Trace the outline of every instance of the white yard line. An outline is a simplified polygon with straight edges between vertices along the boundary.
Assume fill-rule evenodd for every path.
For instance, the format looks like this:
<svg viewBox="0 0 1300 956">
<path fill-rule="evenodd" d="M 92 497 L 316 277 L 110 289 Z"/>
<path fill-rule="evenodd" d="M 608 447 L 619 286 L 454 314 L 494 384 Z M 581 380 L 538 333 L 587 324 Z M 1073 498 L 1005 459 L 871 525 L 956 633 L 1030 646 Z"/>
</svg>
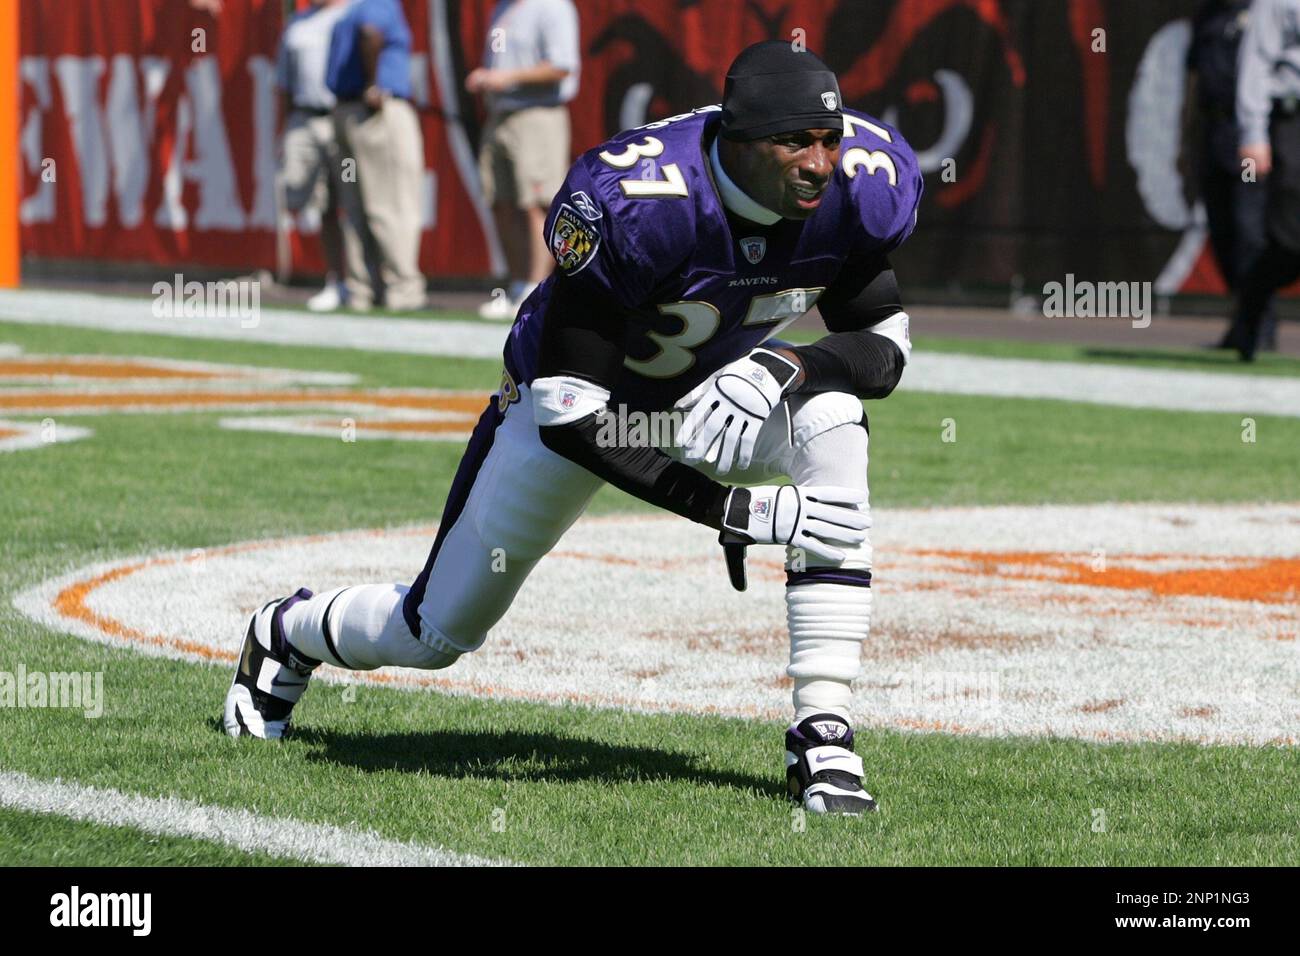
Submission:
<svg viewBox="0 0 1300 956">
<path fill-rule="evenodd" d="M 178 318 L 154 316 L 151 300 L 77 293 L 20 290 L 0 292 L 0 321 L 235 341 L 491 359 L 499 359 L 509 328 L 508 324 L 329 315 L 318 315 L 303 311 L 262 308 L 256 326 L 244 329 L 238 316 Z"/>
<path fill-rule="evenodd" d="M 47 436 L 44 426 L 38 422 L 20 422 L 0 419 L 0 453 L 42 448 L 87 438 L 94 433 L 89 429 L 62 424 L 58 425 L 52 436 Z M 12 432 L 17 434 L 6 434 Z"/>
<path fill-rule="evenodd" d="M 1248 413 L 1300 417 L 1300 379 L 1072 362 L 1010 359 L 915 351 L 899 387 L 905 390 L 982 396 L 1053 399 L 1129 407 L 1186 411 Z"/>
<path fill-rule="evenodd" d="M 316 825 L 292 819 L 271 817 L 174 798 L 154 798 L 53 780 L 41 780 L 18 772 L 0 771 L 0 806 L 116 827 L 133 827 L 149 833 L 209 840 L 249 852 L 257 852 L 314 863 L 351 866 L 464 866 L 501 865 L 496 861 L 419 844 L 388 840 L 371 831 Z"/>
<path fill-rule="evenodd" d="M 239 341 L 487 359 L 499 359 L 509 326 L 466 321 L 352 317 L 263 308 L 257 327 L 242 329 L 238 318 L 160 318 L 153 315 L 150 300 L 42 290 L 0 291 L 0 321 Z M 1186 411 L 1262 414 L 1300 417 L 1300 379 L 1085 363 L 1001 358 L 917 351 L 903 378 L 902 390 L 999 397 L 1054 399 L 1128 407 Z"/>
</svg>

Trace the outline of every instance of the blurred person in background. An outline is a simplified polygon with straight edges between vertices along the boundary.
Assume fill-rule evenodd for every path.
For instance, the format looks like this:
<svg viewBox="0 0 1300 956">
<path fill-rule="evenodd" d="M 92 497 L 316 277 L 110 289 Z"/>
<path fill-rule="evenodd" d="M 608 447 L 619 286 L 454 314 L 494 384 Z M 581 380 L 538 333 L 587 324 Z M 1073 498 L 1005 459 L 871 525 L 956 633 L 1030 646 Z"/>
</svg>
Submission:
<svg viewBox="0 0 1300 956">
<path fill-rule="evenodd" d="M 346 11 L 349 0 L 317 0 L 289 21 L 281 39 L 277 65 L 277 85 L 281 92 L 281 117 L 285 118 L 283 141 L 283 177 L 286 207 L 295 215 L 312 204 L 320 214 L 320 239 L 328 272 L 325 287 L 307 302 L 311 311 L 334 311 L 346 303 L 346 288 L 343 284 L 342 235 L 339 219 L 340 158 L 332 113 L 336 100 L 325 82 L 332 30 Z"/>
<path fill-rule="evenodd" d="M 1242 360 L 1253 361 L 1260 344 L 1262 319 L 1275 292 L 1300 277 L 1300 0 L 1254 0 L 1241 49 L 1238 76 L 1237 113 L 1241 127 L 1239 156 L 1244 166 L 1252 163 L 1258 176 L 1269 176 L 1267 211 L 1268 244 L 1242 280 L 1235 323 L 1243 337 L 1236 345 Z"/>
<path fill-rule="evenodd" d="M 1195 102 L 1199 119 L 1199 177 L 1214 257 L 1231 293 L 1238 294 L 1243 279 L 1267 244 L 1267 176 L 1261 176 L 1255 181 L 1244 181 L 1239 153 L 1240 129 L 1236 112 L 1237 78 L 1240 43 L 1249 19 L 1251 0 L 1203 0 L 1193 20 L 1193 38 L 1186 63 L 1194 93 L 1187 98 Z M 1261 323 L 1261 344 L 1266 350 L 1275 347 L 1276 324 L 1270 301 Z M 1234 322 L 1215 347 L 1234 349 L 1244 336 Z"/>
<path fill-rule="evenodd" d="M 326 82 L 337 99 L 334 115 L 343 162 L 355 160 L 355 177 L 345 168 L 340 182 L 345 209 L 356 203 L 362 209 L 378 262 L 373 270 L 368 265 L 364 236 L 354 229 L 343 233 L 349 303 L 354 309 L 367 310 L 380 298 L 375 273 L 387 308 L 398 311 L 418 310 L 426 305 L 426 282 L 419 268 L 425 166 L 423 132 L 411 99 L 411 32 L 398 0 L 352 0 L 333 29 Z"/>
<path fill-rule="evenodd" d="M 478 309 L 481 318 L 513 320 L 520 303 L 549 275 L 553 262 L 542 232 L 548 208 L 565 177 L 569 163 L 570 123 L 567 104 L 577 93 L 580 68 L 579 25 L 577 11 L 571 0 L 501 0 L 494 9 L 482 66 L 469 73 L 465 85 L 469 92 L 484 95 L 487 116 L 478 163 L 486 201 L 490 203 L 507 262 L 509 281 L 505 296 L 497 295 Z"/>
</svg>

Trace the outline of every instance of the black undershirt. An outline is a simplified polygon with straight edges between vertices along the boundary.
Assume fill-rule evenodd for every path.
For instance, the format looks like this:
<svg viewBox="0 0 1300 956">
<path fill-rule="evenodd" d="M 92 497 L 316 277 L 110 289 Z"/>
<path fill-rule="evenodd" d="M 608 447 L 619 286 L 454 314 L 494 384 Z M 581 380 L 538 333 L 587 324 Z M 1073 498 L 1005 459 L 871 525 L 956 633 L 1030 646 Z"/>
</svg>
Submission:
<svg viewBox="0 0 1300 956">
<path fill-rule="evenodd" d="M 790 392 L 796 394 L 832 391 L 846 392 L 864 399 L 887 398 L 901 378 L 906 359 L 898 345 L 890 339 L 869 329 L 903 310 L 896 276 L 887 259 L 882 256 L 870 258 L 849 258 L 837 279 L 817 301 L 818 309 L 830 334 L 815 343 L 790 349 L 804 367 L 804 380 Z"/>
<path fill-rule="evenodd" d="M 905 357 L 893 341 L 866 329 L 902 310 L 896 279 L 887 259 L 849 260 L 839 276 L 820 298 L 817 304 L 830 334 L 813 345 L 790 348 L 804 367 L 804 378 L 792 393 L 843 391 L 865 398 L 883 398 L 891 392 L 901 376 Z M 729 486 L 716 482 L 691 466 L 675 461 L 655 447 L 626 447 L 596 442 L 601 423 L 594 412 L 575 422 L 539 428 L 545 446 L 619 488 L 654 505 L 719 530 Z M 612 300 L 595 297 L 588 286 L 579 290 L 572 279 L 557 274 L 545 316 L 536 378 L 571 376 L 613 390 L 623 366 L 627 330 L 623 307 Z"/>
</svg>

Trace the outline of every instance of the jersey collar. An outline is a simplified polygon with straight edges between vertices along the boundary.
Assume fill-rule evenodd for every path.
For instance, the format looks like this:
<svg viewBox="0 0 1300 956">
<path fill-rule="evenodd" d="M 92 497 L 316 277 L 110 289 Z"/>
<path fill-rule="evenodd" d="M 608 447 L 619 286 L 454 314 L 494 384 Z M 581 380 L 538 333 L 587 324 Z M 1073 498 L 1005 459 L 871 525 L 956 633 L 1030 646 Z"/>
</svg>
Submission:
<svg viewBox="0 0 1300 956">
<path fill-rule="evenodd" d="M 718 137 L 715 136 L 710 146 L 709 155 L 710 164 L 720 197 L 727 210 L 743 219 L 763 225 L 772 225 L 779 221 L 781 217 L 757 202 L 744 192 L 726 173 L 720 161 L 718 149 Z"/>
</svg>

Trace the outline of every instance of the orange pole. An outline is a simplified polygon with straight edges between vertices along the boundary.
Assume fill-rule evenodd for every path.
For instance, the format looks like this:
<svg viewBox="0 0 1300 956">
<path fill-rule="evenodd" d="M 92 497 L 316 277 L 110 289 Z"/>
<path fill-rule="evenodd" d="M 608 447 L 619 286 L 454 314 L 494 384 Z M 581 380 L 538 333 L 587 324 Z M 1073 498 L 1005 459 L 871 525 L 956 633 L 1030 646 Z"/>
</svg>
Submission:
<svg viewBox="0 0 1300 956">
<path fill-rule="evenodd" d="M 19 153 L 19 0 L 0 0 L 0 288 L 18 287 L 20 280 L 19 219 L 20 174 L 18 165 Z"/>
</svg>

